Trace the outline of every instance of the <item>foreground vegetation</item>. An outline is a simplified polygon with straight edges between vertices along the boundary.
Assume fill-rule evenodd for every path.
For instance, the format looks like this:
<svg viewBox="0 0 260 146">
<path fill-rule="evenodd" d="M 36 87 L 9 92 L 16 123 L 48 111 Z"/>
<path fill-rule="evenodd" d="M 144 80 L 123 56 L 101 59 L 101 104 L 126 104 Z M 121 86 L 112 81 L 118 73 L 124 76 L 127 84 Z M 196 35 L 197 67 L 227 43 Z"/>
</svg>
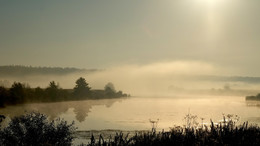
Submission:
<svg viewBox="0 0 260 146">
<path fill-rule="evenodd" d="M 260 102 L 260 93 L 255 96 L 246 96 L 246 100 L 259 100 Z"/>
<path fill-rule="evenodd" d="M 51 121 L 48 121 L 47 116 L 44 115 L 36 112 L 33 112 L 28 114 L 13 118 L 10 122 L 7 127 L 2 127 L 0 131 L 0 145 L 3 146 L 29 145 L 71 145 L 73 139 L 72 135 L 76 128 L 74 127 L 74 123 L 69 124 L 65 121 L 59 119 Z M 3 116 L 0 117 L 0 123 L 2 120 L 2 118 L 6 118 Z"/>
<path fill-rule="evenodd" d="M 112 83 L 108 83 L 105 87 L 104 90 L 91 90 L 91 88 L 88 84 L 84 78 L 80 77 L 76 82 L 75 88 L 71 89 L 62 89 L 59 85 L 53 81 L 52 80 L 47 88 L 39 88 L 41 87 L 34 88 L 30 88 L 30 86 L 19 82 L 14 82 L 11 88 L 0 87 L 0 108 L 2 105 L 2 107 L 6 105 L 19 104 L 29 102 L 52 102 L 65 101 L 78 100 L 93 99 L 114 98 L 125 97 L 129 95 L 125 94 L 121 91 L 116 91 L 114 86 Z"/>
<path fill-rule="evenodd" d="M 249 127 L 247 122 L 240 126 L 236 126 L 234 121 L 230 120 L 229 122 L 224 120 L 224 122 L 216 125 L 212 121 L 210 126 L 204 126 L 199 128 L 193 127 L 173 127 L 170 131 L 166 132 L 164 131 L 160 132 L 156 132 L 140 133 L 132 137 L 128 138 L 128 135 L 124 135 L 123 133 L 116 134 L 112 139 L 112 137 L 105 141 L 101 134 L 97 140 L 92 135 L 91 142 L 87 146 L 96 146 L 100 145 L 105 146 L 155 146 L 194 146 L 217 145 L 224 145 L 228 146 L 251 145 L 255 145 L 255 146 L 260 144 L 260 127 L 251 125 Z"/>
<path fill-rule="evenodd" d="M 129 138 L 121 133 L 116 135 L 115 137 L 110 139 L 106 141 L 100 136 L 96 141 L 93 137 L 90 144 L 89 142 L 88 146 L 95 146 L 99 145 L 108 146 L 120 146 L 124 145 L 133 146 L 175 146 L 173 145 L 180 146 L 202 146 L 209 145 L 207 146 L 216 145 L 223 146 L 221 145 L 231 146 L 254 145 L 256 146 L 260 144 L 260 131 L 259 127 L 250 126 L 250 127 L 243 126 L 239 127 L 233 127 L 230 125 L 225 125 L 227 126 L 221 125 L 223 126 L 212 126 L 205 129 L 197 129 L 175 128 L 168 132 L 163 131 L 158 133 L 149 132 L 151 133 L 145 133 L 137 134 L 133 137 Z"/>
<path fill-rule="evenodd" d="M 101 134 L 97 139 L 92 135 L 90 142 L 85 145 L 92 146 L 126 146 L 124 145 L 133 146 L 153 146 L 162 145 L 166 146 L 171 145 L 186 146 L 195 145 L 193 146 L 206 145 L 260 145 L 260 127 L 251 125 L 246 122 L 242 125 L 236 126 L 236 120 L 232 119 L 231 115 L 224 116 L 223 122 L 216 124 L 212 121 L 210 126 L 196 124 L 195 120 L 196 116 L 191 116 L 190 114 L 185 117 L 186 121 L 186 125 L 182 127 L 178 126 L 174 127 L 169 131 L 158 132 L 154 129 L 150 132 L 137 133 L 133 137 L 128 137 L 128 134 L 118 133 L 115 136 L 105 140 Z M 8 126 L 0 128 L 0 145 L 72 145 L 73 137 L 72 136 L 76 129 L 73 123 L 69 124 L 65 121 L 58 119 L 54 121 L 49 121 L 46 115 L 34 112 L 32 113 L 13 118 Z M 2 120 L 1 118 L 5 118 L 4 116 L 0 116 L 0 124 Z"/>
</svg>

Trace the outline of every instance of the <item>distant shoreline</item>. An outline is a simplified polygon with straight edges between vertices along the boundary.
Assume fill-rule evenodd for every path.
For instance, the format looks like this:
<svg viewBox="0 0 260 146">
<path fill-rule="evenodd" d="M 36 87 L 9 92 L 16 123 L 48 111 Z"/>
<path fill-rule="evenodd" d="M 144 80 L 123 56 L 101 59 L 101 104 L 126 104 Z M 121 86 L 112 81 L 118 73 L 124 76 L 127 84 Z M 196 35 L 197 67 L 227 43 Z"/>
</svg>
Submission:
<svg viewBox="0 0 260 146">
<path fill-rule="evenodd" d="M 246 96 L 246 100 L 251 100 L 260 101 L 260 93 L 255 96 Z"/>
<path fill-rule="evenodd" d="M 105 85 L 104 89 L 97 89 L 93 90 L 89 85 L 84 78 L 80 77 L 75 83 L 76 83 L 75 87 L 72 89 L 62 89 L 59 84 L 54 81 L 50 82 L 48 87 L 46 88 L 39 88 L 41 87 L 31 88 L 29 85 L 20 83 L 21 82 L 14 82 L 10 89 L 2 86 L 0 86 L 0 107 L 3 107 L 8 105 L 12 105 L 28 103 L 37 103 L 41 102 L 46 103 L 66 101 L 76 101 L 90 99 L 108 99 L 126 97 L 130 97 L 130 94 L 123 93 L 122 91 L 116 91 L 114 85 L 110 82 Z"/>
</svg>

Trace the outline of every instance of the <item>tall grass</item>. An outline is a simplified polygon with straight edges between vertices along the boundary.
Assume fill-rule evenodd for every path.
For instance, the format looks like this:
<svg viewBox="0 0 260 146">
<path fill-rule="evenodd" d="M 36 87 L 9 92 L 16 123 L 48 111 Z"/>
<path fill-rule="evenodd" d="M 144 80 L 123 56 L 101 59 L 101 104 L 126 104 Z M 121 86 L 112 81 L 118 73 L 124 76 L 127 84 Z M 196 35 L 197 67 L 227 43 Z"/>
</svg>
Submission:
<svg viewBox="0 0 260 146">
<path fill-rule="evenodd" d="M 160 145 L 160 146 L 164 145 L 168 146 L 169 145 L 173 146 L 176 145 L 181 146 L 185 146 L 216 145 L 260 145 L 260 128 L 255 125 L 248 125 L 248 122 L 246 122 L 241 125 L 236 125 L 236 120 L 237 116 L 229 115 L 223 117 L 223 122 L 216 124 L 211 120 L 211 124 L 208 126 L 204 125 L 199 127 L 200 126 L 191 126 L 190 122 L 187 126 L 180 127 L 182 126 L 175 126 L 169 131 L 154 132 L 138 133 L 134 136 L 129 138 L 128 135 L 124 135 L 123 133 L 116 134 L 113 138 L 111 138 L 105 141 L 101 134 L 96 140 L 92 135 L 91 142 L 87 145 L 91 146 L 95 146 L 99 145 L 106 146 L 121 146 L 125 145 L 132 146 L 155 146 Z M 189 119 L 190 121 L 194 122 L 193 120 Z M 194 118 L 193 116 L 189 118 Z"/>
</svg>

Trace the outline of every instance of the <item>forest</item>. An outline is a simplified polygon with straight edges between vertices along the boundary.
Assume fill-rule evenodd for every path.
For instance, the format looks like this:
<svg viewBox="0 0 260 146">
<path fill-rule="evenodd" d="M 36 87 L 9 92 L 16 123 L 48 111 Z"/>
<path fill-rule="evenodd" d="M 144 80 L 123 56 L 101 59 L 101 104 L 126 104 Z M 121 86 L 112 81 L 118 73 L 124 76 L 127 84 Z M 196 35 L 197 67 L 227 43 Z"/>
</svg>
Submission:
<svg viewBox="0 0 260 146">
<path fill-rule="evenodd" d="M 91 72 L 98 71 L 95 69 L 82 69 L 66 67 L 67 68 L 57 67 L 35 67 L 29 66 L 13 65 L 10 65 L 6 66 L 0 66 L 0 76 L 3 77 L 9 76 L 7 77 L 14 76 L 32 75 L 38 74 L 51 75 L 63 75 L 72 73 L 83 72 Z"/>
<path fill-rule="evenodd" d="M 8 88 L 1 86 L 0 87 L 0 106 L 2 107 L 8 105 L 21 104 L 25 103 L 46 102 L 51 102 L 68 101 L 77 100 L 94 99 L 115 98 L 131 96 L 126 94 L 121 91 L 116 91 L 114 85 L 110 82 L 105 85 L 104 89 L 100 90 L 92 90 L 88 83 L 86 82 L 85 78 L 81 77 L 75 81 L 76 85 L 73 89 L 62 89 L 59 85 L 59 84 L 54 81 L 50 82 L 47 88 L 39 88 L 41 87 L 31 88 L 29 85 L 18 82 L 14 82 L 11 87 L 12 88 Z"/>
</svg>

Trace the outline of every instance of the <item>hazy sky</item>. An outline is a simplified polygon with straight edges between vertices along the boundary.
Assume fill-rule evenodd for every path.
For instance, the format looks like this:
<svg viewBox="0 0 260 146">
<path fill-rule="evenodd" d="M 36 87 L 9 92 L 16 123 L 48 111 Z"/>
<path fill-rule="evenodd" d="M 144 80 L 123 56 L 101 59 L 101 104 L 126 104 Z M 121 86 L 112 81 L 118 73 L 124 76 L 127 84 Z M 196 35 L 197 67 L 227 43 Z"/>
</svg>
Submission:
<svg viewBox="0 0 260 146">
<path fill-rule="evenodd" d="M 260 58 L 260 0 L 87 0 L 79 0 L 75 1 L 69 0 L 45 0 L 43 1 L 27 0 L 0 1 L 0 65 L 14 65 L 50 66 L 67 67 L 92 68 L 104 68 L 129 64 L 152 64 L 157 62 L 186 61 L 197 61 L 228 68 L 234 68 L 234 71 L 238 71 L 237 75 L 243 74 L 256 76 L 260 76 L 260 70 L 259 66 Z"/>
</svg>

